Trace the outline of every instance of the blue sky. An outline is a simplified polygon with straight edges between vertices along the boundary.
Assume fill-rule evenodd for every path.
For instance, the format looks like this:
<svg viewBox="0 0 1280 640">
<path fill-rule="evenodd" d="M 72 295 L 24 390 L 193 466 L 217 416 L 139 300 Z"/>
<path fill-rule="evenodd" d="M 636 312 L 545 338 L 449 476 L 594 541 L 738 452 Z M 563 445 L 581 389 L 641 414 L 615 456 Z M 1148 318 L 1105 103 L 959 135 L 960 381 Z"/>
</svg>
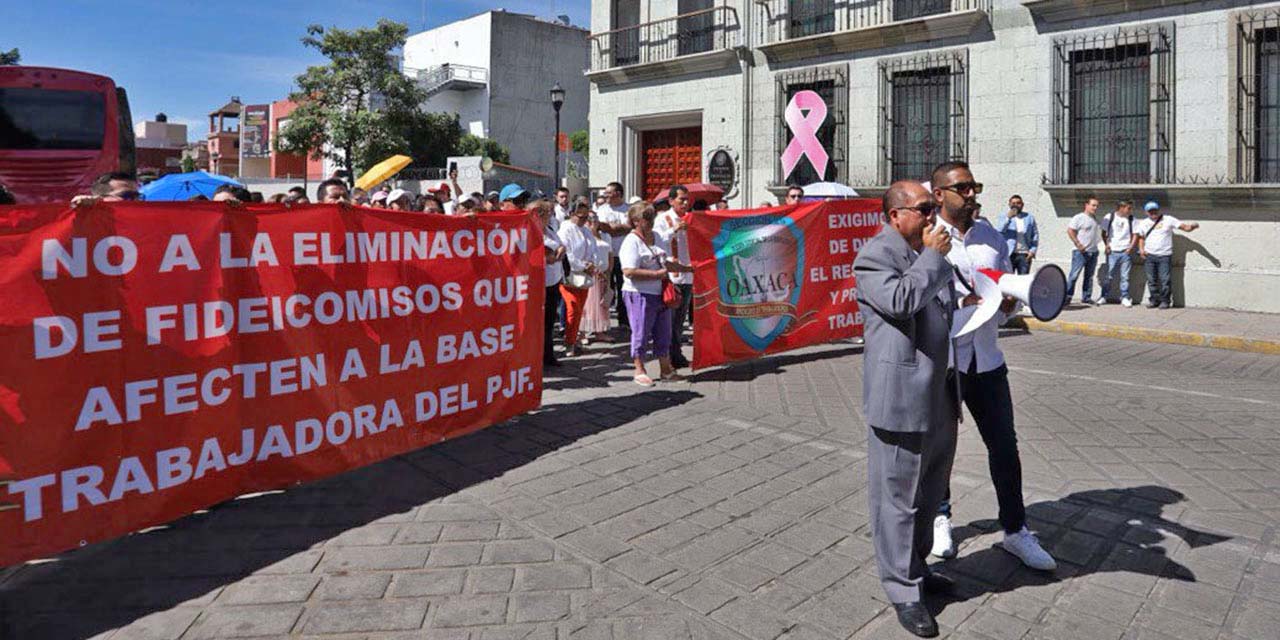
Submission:
<svg viewBox="0 0 1280 640">
<path fill-rule="evenodd" d="M 77 69 L 108 75 L 128 90 L 134 121 L 152 118 L 158 111 L 168 114 L 171 122 L 186 122 L 190 138 L 199 139 L 207 132 L 207 114 L 237 94 L 246 105 L 284 98 L 292 87 L 293 77 L 322 58 L 299 43 L 309 23 L 348 28 L 373 25 L 381 16 L 406 23 L 412 33 L 422 30 L 424 0 L 267 0 L 219 3 L 185 0 L 0 0 L 4 7 L 0 21 L 0 50 L 20 48 L 23 64 Z M 589 27 L 589 0 L 426 0 L 426 26 L 432 27 L 493 8 L 546 17 L 567 13 L 575 25 Z"/>
</svg>

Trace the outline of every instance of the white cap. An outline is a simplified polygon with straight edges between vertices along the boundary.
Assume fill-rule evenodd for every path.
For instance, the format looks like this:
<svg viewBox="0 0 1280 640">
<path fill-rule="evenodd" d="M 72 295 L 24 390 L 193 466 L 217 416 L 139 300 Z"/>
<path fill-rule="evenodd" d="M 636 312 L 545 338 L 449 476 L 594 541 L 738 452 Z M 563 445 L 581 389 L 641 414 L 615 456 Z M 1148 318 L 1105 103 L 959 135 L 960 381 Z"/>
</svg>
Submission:
<svg viewBox="0 0 1280 640">
<path fill-rule="evenodd" d="M 411 195 L 407 190 L 397 188 L 391 191 L 386 200 L 388 204 L 396 202 L 402 198 Z"/>
</svg>

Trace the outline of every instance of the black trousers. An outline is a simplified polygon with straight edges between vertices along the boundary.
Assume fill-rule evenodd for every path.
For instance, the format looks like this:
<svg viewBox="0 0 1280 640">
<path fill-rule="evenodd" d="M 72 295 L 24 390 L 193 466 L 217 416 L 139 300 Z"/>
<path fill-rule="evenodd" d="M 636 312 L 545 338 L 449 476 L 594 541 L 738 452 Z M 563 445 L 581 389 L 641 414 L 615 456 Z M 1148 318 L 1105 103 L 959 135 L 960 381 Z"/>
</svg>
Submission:
<svg viewBox="0 0 1280 640">
<path fill-rule="evenodd" d="M 544 362 L 550 362 L 555 360 L 554 345 L 554 326 L 558 316 L 561 300 L 559 284 L 546 287 L 546 297 L 544 307 L 544 353 L 543 358 Z"/>
<path fill-rule="evenodd" d="M 614 257 L 612 267 L 610 274 L 610 283 L 615 295 L 615 301 L 616 311 L 620 326 L 629 328 L 629 317 L 623 299 L 622 291 L 623 281 L 623 275 L 619 257 Z"/>
<path fill-rule="evenodd" d="M 997 494 L 1000 524 L 1006 533 L 1015 533 L 1025 526 L 1026 520 L 1022 489 L 1022 476 L 1007 367 L 1003 365 L 989 372 L 976 373 L 976 357 L 971 364 L 969 372 L 960 375 L 961 393 L 965 404 L 975 419 L 976 425 L 987 449 L 990 475 Z M 939 513 L 950 516 L 950 489 Z"/>
</svg>

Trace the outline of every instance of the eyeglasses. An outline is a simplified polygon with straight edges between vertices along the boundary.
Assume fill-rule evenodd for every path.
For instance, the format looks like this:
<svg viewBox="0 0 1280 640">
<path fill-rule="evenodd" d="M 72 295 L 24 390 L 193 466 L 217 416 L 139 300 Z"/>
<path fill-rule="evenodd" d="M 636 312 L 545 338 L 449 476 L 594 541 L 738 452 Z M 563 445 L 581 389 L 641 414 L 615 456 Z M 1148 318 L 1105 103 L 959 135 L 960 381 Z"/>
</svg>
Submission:
<svg viewBox="0 0 1280 640">
<path fill-rule="evenodd" d="M 920 205 L 912 207 L 896 207 L 895 210 L 912 210 L 917 212 L 922 216 L 927 217 L 935 213 L 940 207 L 935 203 L 925 203 Z"/>
<path fill-rule="evenodd" d="M 976 182 L 963 182 L 945 186 L 939 186 L 936 188 L 952 191 L 958 194 L 962 194 L 966 192 L 971 192 L 975 195 L 980 195 L 983 191 L 983 184 Z"/>
</svg>

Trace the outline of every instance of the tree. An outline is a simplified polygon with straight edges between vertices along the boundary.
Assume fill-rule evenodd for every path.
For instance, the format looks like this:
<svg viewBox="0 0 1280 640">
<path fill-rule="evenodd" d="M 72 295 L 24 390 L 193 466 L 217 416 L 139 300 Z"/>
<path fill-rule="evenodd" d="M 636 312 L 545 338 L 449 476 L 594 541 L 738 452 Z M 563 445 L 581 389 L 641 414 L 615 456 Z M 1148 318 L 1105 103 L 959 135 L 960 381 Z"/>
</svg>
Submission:
<svg viewBox="0 0 1280 640">
<path fill-rule="evenodd" d="M 411 134 L 426 123 L 419 108 L 425 97 L 423 90 L 397 68 L 393 52 L 403 46 L 409 30 L 406 25 L 381 18 L 375 27 L 346 30 L 310 25 L 302 42 L 307 47 L 315 49 L 330 60 L 326 65 L 312 66 L 296 78 L 297 90 L 289 97 L 300 106 L 291 114 L 289 123 L 277 139 L 277 150 L 287 153 L 309 154 L 314 158 L 326 157 L 343 165 L 353 178 L 389 155 L 411 153 Z"/>
<path fill-rule="evenodd" d="M 196 162 L 194 158 L 190 156 L 184 156 L 181 160 L 181 168 L 183 173 L 190 173 L 196 171 Z"/>
<path fill-rule="evenodd" d="M 449 155 L 462 155 L 454 153 L 462 136 L 462 131 L 457 114 L 433 113 L 418 113 L 412 119 L 408 134 L 409 154 L 414 160 L 410 166 L 416 168 L 444 167 Z"/>
<path fill-rule="evenodd" d="M 4 51 L 0 51 L 0 65 L 18 65 L 22 59 L 19 51 L 16 47 L 6 52 Z"/>
<path fill-rule="evenodd" d="M 461 135 L 455 148 L 455 155 L 464 156 L 479 156 L 488 157 L 496 162 L 509 163 L 509 151 L 494 140 L 480 137 L 470 133 L 466 133 Z"/>
<path fill-rule="evenodd" d="M 573 152 L 581 154 L 585 156 L 589 155 L 589 132 L 586 128 L 570 133 L 571 148 Z"/>
</svg>

